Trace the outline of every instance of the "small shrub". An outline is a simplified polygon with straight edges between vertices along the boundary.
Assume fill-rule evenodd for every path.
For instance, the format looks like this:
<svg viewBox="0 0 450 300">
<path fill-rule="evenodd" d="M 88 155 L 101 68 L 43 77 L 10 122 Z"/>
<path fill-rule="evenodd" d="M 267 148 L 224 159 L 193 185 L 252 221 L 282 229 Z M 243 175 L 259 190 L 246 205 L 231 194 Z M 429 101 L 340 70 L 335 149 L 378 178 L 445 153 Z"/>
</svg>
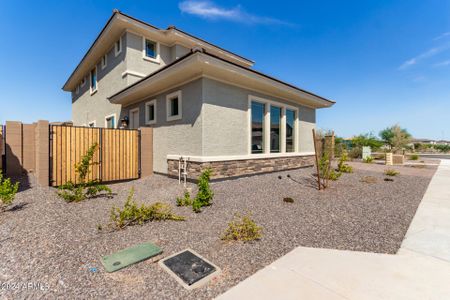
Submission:
<svg viewBox="0 0 450 300">
<path fill-rule="evenodd" d="M 334 170 L 330 170 L 329 174 L 328 175 L 328 179 L 333 181 L 337 181 L 340 177 L 343 174 L 340 172 L 338 172 Z"/>
<path fill-rule="evenodd" d="M 360 181 L 363 182 L 367 183 L 372 184 L 377 182 L 377 178 L 376 178 L 372 176 L 366 176 L 362 177 Z"/>
<path fill-rule="evenodd" d="M 362 148 L 360 147 L 354 147 L 348 152 L 348 156 L 353 159 L 356 159 L 362 157 Z"/>
<path fill-rule="evenodd" d="M 410 156 L 410 160 L 419 160 L 419 155 L 417 154 L 413 154 Z"/>
<path fill-rule="evenodd" d="M 228 227 L 221 238 L 223 240 L 234 240 L 247 242 L 248 241 L 259 240 L 262 236 L 262 227 L 258 226 L 251 218 L 248 214 L 241 217 L 240 215 L 235 215 L 234 219 L 228 224 Z"/>
<path fill-rule="evenodd" d="M 1 171 L 0 172 L 0 190 L 1 210 L 3 210 L 12 203 L 14 199 L 19 187 L 19 183 L 12 184 L 10 178 L 3 179 L 3 175 Z"/>
<path fill-rule="evenodd" d="M 103 229 L 101 224 L 97 224 L 97 229 L 98 231 L 102 231 L 102 229 Z"/>
<path fill-rule="evenodd" d="M 371 156 L 368 156 L 362 160 L 364 163 L 372 163 L 374 160 L 375 159 Z"/>
<path fill-rule="evenodd" d="M 386 169 L 384 172 L 385 175 L 390 176 L 396 176 L 400 174 L 399 172 L 393 169 Z"/>
<path fill-rule="evenodd" d="M 197 212 L 201 212 L 201 208 L 205 206 L 210 206 L 213 198 L 214 194 L 210 187 L 209 183 L 211 174 L 211 169 L 207 169 L 202 172 L 202 173 L 199 178 L 198 185 L 197 183 L 198 188 L 198 192 L 195 198 L 192 203 L 193 211 L 199 213 Z"/>
<path fill-rule="evenodd" d="M 166 220 L 183 221 L 186 219 L 184 217 L 176 215 L 172 213 L 172 209 L 169 204 L 157 202 L 151 205 L 147 205 L 143 204 L 139 207 L 137 203 L 133 199 L 134 193 L 134 189 L 132 188 L 122 209 L 115 207 L 112 208 L 110 214 L 110 219 L 112 223 L 117 229 L 121 229 L 127 226 L 134 225 L 141 225 L 149 221 L 159 221 Z"/>
<path fill-rule="evenodd" d="M 337 170 L 338 172 L 347 173 L 351 173 L 353 172 L 353 168 L 349 165 L 345 163 L 348 161 L 348 156 L 346 152 L 344 151 L 342 154 L 338 163 L 338 167 Z"/>
<path fill-rule="evenodd" d="M 285 197 L 284 199 L 283 197 L 283 201 L 289 203 L 294 203 L 294 199 L 289 197 Z"/>
<path fill-rule="evenodd" d="M 393 182 L 395 180 L 391 178 L 384 178 L 384 181 L 391 182 Z"/>
<path fill-rule="evenodd" d="M 75 165 L 75 170 L 78 176 L 78 185 L 70 181 L 58 187 L 58 195 L 62 198 L 67 202 L 79 202 L 89 198 L 95 197 L 105 191 L 107 197 L 110 197 L 112 193 L 111 189 L 105 185 L 100 184 L 99 180 L 94 180 L 86 181 L 86 178 L 89 173 L 89 167 L 99 163 L 92 161 L 95 153 L 99 145 L 95 142 L 88 150 L 79 163 Z"/>
<path fill-rule="evenodd" d="M 179 197 L 178 197 L 176 201 L 178 207 L 179 206 L 188 206 L 192 205 L 192 201 L 193 202 L 188 191 L 185 191 L 184 196 L 183 198 Z"/>
</svg>

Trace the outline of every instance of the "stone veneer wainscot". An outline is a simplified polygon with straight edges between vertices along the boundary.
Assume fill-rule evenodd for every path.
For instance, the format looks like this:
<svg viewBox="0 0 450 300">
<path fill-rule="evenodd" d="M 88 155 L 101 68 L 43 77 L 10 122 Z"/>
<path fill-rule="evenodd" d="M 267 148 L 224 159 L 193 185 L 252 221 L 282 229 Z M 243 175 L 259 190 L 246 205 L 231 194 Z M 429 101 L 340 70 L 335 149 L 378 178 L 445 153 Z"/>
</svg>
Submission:
<svg viewBox="0 0 450 300">
<path fill-rule="evenodd" d="M 187 161 L 187 179 L 196 180 L 204 169 L 211 168 L 213 172 L 212 173 L 211 179 L 219 179 L 265 173 L 277 171 L 282 171 L 310 166 L 314 165 L 314 155 L 308 155 L 306 156 L 274 157 L 266 158 L 242 159 L 237 160 L 215 161 L 204 162 L 194 161 Z M 174 177 L 178 177 L 178 168 L 179 160 L 172 159 L 168 159 L 168 175 Z"/>
</svg>

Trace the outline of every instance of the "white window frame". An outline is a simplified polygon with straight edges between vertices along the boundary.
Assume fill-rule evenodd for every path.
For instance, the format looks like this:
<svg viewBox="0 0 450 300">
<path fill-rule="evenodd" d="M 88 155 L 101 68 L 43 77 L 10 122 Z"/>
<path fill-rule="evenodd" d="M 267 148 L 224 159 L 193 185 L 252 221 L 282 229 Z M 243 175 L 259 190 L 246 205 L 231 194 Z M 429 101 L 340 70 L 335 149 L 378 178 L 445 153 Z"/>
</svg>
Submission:
<svg viewBox="0 0 450 300">
<path fill-rule="evenodd" d="M 96 121 L 95 120 L 93 121 L 88 122 L 88 127 L 93 128 L 91 127 L 96 127 Z M 93 124 L 93 126 L 89 126 L 92 124 Z"/>
<path fill-rule="evenodd" d="M 106 68 L 107 66 L 107 55 L 106 53 L 103 57 L 102 55 L 101 64 L 102 70 Z"/>
<path fill-rule="evenodd" d="M 144 36 L 142 36 L 142 42 L 143 48 L 142 53 L 143 59 L 149 61 L 154 62 L 159 64 L 160 62 L 160 43 L 151 39 L 147 38 Z M 146 54 L 146 42 L 147 40 L 156 44 L 156 58 L 148 57 Z"/>
<path fill-rule="evenodd" d="M 90 71 L 89 75 L 90 85 L 90 94 L 92 95 L 98 91 L 98 79 L 97 66 L 96 66 Z M 92 85 L 92 70 L 95 70 L 95 77 L 96 79 L 95 90 L 93 90 Z"/>
<path fill-rule="evenodd" d="M 298 153 L 299 133 L 299 109 L 296 107 L 276 101 L 269 100 L 267 99 L 252 95 L 248 95 L 248 100 L 248 154 L 253 156 L 258 155 L 266 155 L 287 154 Z M 264 126 L 263 130 L 264 134 L 263 139 L 264 148 L 262 154 L 252 153 L 252 138 L 251 131 L 252 133 L 251 104 L 253 102 L 257 102 L 265 104 Z M 281 107 L 282 111 L 281 126 L 281 144 L 279 153 L 270 153 L 270 116 L 271 106 Z M 286 152 L 286 108 L 295 112 L 294 129 L 294 152 Z"/>
<path fill-rule="evenodd" d="M 166 120 L 168 121 L 172 121 L 182 119 L 182 93 L 180 89 L 179 91 L 177 91 L 167 95 L 166 98 Z M 175 98 L 178 98 L 178 115 L 171 116 L 170 114 L 170 110 L 171 106 L 170 105 L 170 101 Z"/>
<path fill-rule="evenodd" d="M 152 100 L 145 103 L 145 124 L 148 125 L 156 124 L 157 120 L 157 100 L 155 99 Z M 149 106 L 150 106 L 153 105 L 154 107 L 154 120 L 149 120 Z"/>
<path fill-rule="evenodd" d="M 139 107 L 135 107 L 137 108 L 131 109 L 129 111 L 129 123 L 128 128 L 131 128 L 131 117 L 132 113 L 136 112 L 137 110 L 138 114 L 137 114 L 138 116 L 138 128 L 132 128 L 134 129 L 138 129 L 140 125 L 140 116 L 139 111 L 140 111 Z"/>
<path fill-rule="evenodd" d="M 115 57 L 117 57 L 122 51 L 123 46 L 122 41 L 122 36 L 114 43 L 114 47 Z M 119 45 L 120 50 L 116 49 L 118 48 L 117 45 Z"/>
<path fill-rule="evenodd" d="M 115 122 L 113 123 L 115 123 L 113 128 L 117 128 L 118 125 L 117 122 L 118 124 L 117 119 L 117 114 L 115 113 L 113 114 L 112 114 L 105 116 L 105 123 L 104 127 L 107 128 L 108 128 L 107 125 L 107 119 L 113 117 L 114 117 Z"/>
<path fill-rule="evenodd" d="M 81 85 L 80 83 L 81 87 L 84 87 L 86 83 L 86 77 L 83 77 L 81 81 Z"/>
</svg>

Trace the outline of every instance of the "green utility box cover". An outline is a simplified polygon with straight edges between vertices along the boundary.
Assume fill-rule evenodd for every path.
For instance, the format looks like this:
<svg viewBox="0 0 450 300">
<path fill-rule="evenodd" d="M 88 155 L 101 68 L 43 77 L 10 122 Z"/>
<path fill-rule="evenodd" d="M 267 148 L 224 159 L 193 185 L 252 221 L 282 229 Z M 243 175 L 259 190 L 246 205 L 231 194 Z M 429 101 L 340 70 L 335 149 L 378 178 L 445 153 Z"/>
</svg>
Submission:
<svg viewBox="0 0 450 300">
<path fill-rule="evenodd" d="M 147 259 L 160 254 L 162 251 L 159 247 L 151 243 L 144 243 L 133 247 L 127 248 L 113 254 L 106 256 L 102 257 L 102 262 L 107 272 L 113 272 L 133 264 Z"/>
</svg>

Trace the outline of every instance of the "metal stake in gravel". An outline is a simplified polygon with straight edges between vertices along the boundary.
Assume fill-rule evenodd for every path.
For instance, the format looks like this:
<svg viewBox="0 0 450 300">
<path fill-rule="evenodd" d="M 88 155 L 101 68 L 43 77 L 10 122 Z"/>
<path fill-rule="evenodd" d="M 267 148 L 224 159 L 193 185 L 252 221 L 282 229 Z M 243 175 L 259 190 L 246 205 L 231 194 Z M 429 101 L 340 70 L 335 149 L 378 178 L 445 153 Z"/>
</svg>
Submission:
<svg viewBox="0 0 450 300">
<path fill-rule="evenodd" d="M 162 251 L 159 247 L 151 243 L 144 243 L 139 245 L 125 249 L 110 255 L 102 257 L 102 262 L 107 272 L 113 272 L 119 270 L 128 266 L 135 263 L 142 261 L 160 254 Z"/>
<path fill-rule="evenodd" d="M 190 290 L 198 287 L 206 283 L 220 272 L 219 268 L 200 256 L 199 254 L 190 249 L 186 249 L 163 260 L 159 261 L 160 266 L 176 279 L 183 287 Z"/>
</svg>

